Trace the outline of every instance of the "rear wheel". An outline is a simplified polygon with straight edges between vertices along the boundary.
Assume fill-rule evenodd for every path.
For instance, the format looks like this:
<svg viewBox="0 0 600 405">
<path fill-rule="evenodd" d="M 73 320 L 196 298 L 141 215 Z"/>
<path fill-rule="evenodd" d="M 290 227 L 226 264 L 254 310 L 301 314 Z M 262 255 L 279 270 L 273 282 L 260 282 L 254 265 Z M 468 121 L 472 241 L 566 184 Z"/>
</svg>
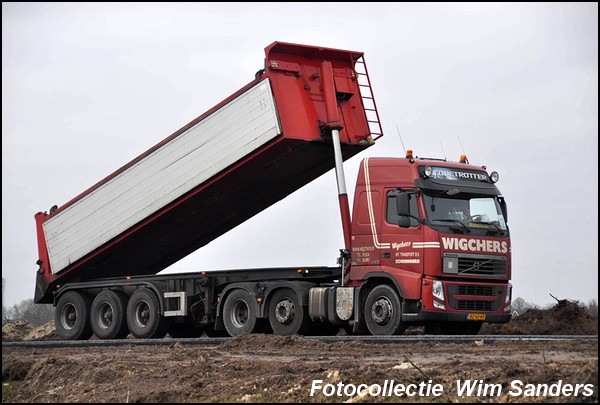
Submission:
<svg viewBox="0 0 600 405">
<path fill-rule="evenodd" d="M 169 329 L 170 319 L 163 317 L 160 313 L 160 307 L 158 298 L 149 288 L 143 288 L 135 291 L 130 298 L 127 307 L 127 324 L 132 334 L 137 338 L 163 338 Z"/>
<path fill-rule="evenodd" d="M 106 290 L 99 293 L 92 302 L 90 321 L 92 330 L 97 337 L 101 339 L 121 339 L 126 337 L 130 333 L 126 321 L 127 295 L 125 293 L 118 291 Z"/>
<path fill-rule="evenodd" d="M 257 325 L 257 317 L 258 309 L 254 298 L 247 291 L 240 289 L 236 289 L 227 296 L 224 306 L 223 313 L 223 322 L 226 329 L 230 336 L 237 336 L 252 333 Z"/>
<path fill-rule="evenodd" d="M 89 321 L 92 299 L 87 293 L 75 291 L 68 291 L 59 298 L 55 313 L 55 325 L 57 332 L 63 339 L 70 340 L 82 340 L 89 339 L 93 333 Z"/>
<path fill-rule="evenodd" d="M 387 285 L 378 285 L 370 291 L 365 302 L 364 315 L 367 327 L 372 335 L 396 335 L 403 334 L 407 327 L 401 320 L 401 302 L 398 295 L 393 288 Z"/>
<path fill-rule="evenodd" d="M 311 321 L 308 315 L 307 308 L 303 307 L 300 297 L 291 289 L 284 288 L 276 291 L 270 300 L 269 309 L 269 322 L 274 332 L 278 335 L 288 336 L 287 335 L 301 334 L 307 331 L 310 326 Z"/>
</svg>

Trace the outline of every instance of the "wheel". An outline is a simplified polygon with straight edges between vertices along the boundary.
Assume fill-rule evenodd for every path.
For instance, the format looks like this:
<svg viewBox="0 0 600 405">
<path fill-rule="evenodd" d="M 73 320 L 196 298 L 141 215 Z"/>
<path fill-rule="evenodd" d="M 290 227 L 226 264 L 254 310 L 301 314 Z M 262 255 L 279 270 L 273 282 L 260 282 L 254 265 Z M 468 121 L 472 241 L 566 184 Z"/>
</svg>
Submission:
<svg viewBox="0 0 600 405">
<path fill-rule="evenodd" d="M 132 334 L 137 338 L 163 338 L 169 329 L 170 319 L 163 317 L 160 313 L 160 308 L 157 296 L 149 288 L 143 288 L 135 291 L 130 298 L 127 307 L 127 324 Z"/>
<path fill-rule="evenodd" d="M 92 330 L 97 337 L 101 339 L 120 339 L 124 338 L 130 333 L 126 321 L 127 295 L 120 291 L 104 290 L 97 295 L 93 301 L 91 308 L 90 322 Z"/>
<path fill-rule="evenodd" d="M 425 330 L 425 334 L 444 335 L 477 335 L 479 332 L 484 322 L 440 322 L 426 325 Z"/>
<path fill-rule="evenodd" d="M 258 309 L 254 298 L 247 291 L 240 289 L 236 289 L 227 296 L 223 309 L 223 322 L 226 330 L 230 336 L 237 336 L 254 332 L 257 322 L 257 317 Z"/>
<path fill-rule="evenodd" d="M 367 297 L 364 308 L 364 316 L 368 329 L 372 335 L 396 335 L 404 333 L 407 327 L 401 320 L 401 302 L 397 294 L 392 287 L 385 285 L 378 285 L 370 291 Z"/>
<path fill-rule="evenodd" d="M 196 338 L 201 336 L 204 331 L 203 327 L 182 323 L 183 324 L 178 324 L 172 323 L 169 329 L 169 335 L 173 338 Z"/>
<path fill-rule="evenodd" d="M 89 321 L 92 299 L 87 293 L 75 291 L 68 291 L 59 298 L 55 313 L 55 325 L 57 332 L 63 339 L 70 340 L 85 340 L 90 338 L 93 334 Z"/>
<path fill-rule="evenodd" d="M 269 310 L 269 322 L 275 334 L 285 336 L 304 333 L 309 328 L 311 321 L 309 317 L 307 308 L 303 307 L 300 298 L 293 290 L 285 288 L 276 291 L 270 299 Z"/>
</svg>

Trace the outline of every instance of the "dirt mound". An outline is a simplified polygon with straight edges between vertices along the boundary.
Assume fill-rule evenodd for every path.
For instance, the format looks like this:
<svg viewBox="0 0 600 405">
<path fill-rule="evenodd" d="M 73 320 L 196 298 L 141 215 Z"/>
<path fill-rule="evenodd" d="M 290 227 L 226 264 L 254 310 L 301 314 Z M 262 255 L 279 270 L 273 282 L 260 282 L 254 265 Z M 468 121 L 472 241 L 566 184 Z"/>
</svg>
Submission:
<svg viewBox="0 0 600 405">
<path fill-rule="evenodd" d="M 485 324 L 482 328 L 480 334 L 516 335 L 598 335 L 598 320 L 591 315 L 587 310 L 576 303 L 569 300 L 559 300 L 557 304 L 551 308 L 547 309 L 531 309 L 519 316 L 513 319 L 508 324 Z"/>
<path fill-rule="evenodd" d="M 11 321 L 2 327 L 2 341 L 20 341 L 43 340 L 58 340 L 60 339 L 58 335 L 53 320 L 41 326 L 33 326 L 28 322 L 23 320 Z"/>
<path fill-rule="evenodd" d="M 20 341 L 25 340 L 32 331 L 34 331 L 34 327 L 26 321 L 19 320 L 13 321 L 6 324 L 2 327 L 2 341 Z"/>
<path fill-rule="evenodd" d="M 10 358 L 2 361 L 2 381 L 23 381 L 27 376 L 35 361 L 27 359 L 14 359 Z"/>
<path fill-rule="evenodd" d="M 58 340 L 60 339 L 56 331 L 54 321 L 51 321 L 41 326 L 35 328 L 26 336 L 24 340 Z"/>
</svg>

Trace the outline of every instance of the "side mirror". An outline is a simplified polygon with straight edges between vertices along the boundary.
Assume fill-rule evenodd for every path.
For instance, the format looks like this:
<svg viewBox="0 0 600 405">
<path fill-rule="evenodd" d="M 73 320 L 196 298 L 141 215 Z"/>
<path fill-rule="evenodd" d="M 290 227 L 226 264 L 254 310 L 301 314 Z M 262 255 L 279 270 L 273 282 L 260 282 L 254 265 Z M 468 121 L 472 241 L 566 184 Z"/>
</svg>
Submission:
<svg viewBox="0 0 600 405">
<path fill-rule="evenodd" d="M 397 214 L 400 216 L 408 216 L 410 213 L 409 199 L 409 195 L 410 194 L 401 192 L 396 197 L 397 210 Z"/>
<path fill-rule="evenodd" d="M 401 193 L 396 196 L 396 206 L 398 217 L 398 225 L 401 227 L 406 228 L 410 227 L 410 219 L 409 214 L 410 216 L 409 193 Z"/>
<path fill-rule="evenodd" d="M 499 200 L 501 210 L 504 217 L 505 222 L 508 224 L 508 216 L 507 205 L 504 198 L 500 197 Z"/>
</svg>

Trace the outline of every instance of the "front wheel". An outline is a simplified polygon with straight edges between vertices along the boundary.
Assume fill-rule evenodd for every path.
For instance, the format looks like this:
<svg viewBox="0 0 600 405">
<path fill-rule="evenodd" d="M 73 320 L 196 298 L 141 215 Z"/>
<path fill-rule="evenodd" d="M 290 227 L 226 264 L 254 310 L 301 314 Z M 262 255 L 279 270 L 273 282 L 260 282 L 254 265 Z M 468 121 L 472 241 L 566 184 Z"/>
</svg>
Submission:
<svg viewBox="0 0 600 405">
<path fill-rule="evenodd" d="M 398 335 L 403 334 L 407 327 L 402 321 L 401 316 L 402 315 L 400 298 L 393 288 L 387 285 L 378 285 L 370 291 L 367 297 L 364 308 L 364 316 L 368 329 L 372 335 Z"/>
</svg>

